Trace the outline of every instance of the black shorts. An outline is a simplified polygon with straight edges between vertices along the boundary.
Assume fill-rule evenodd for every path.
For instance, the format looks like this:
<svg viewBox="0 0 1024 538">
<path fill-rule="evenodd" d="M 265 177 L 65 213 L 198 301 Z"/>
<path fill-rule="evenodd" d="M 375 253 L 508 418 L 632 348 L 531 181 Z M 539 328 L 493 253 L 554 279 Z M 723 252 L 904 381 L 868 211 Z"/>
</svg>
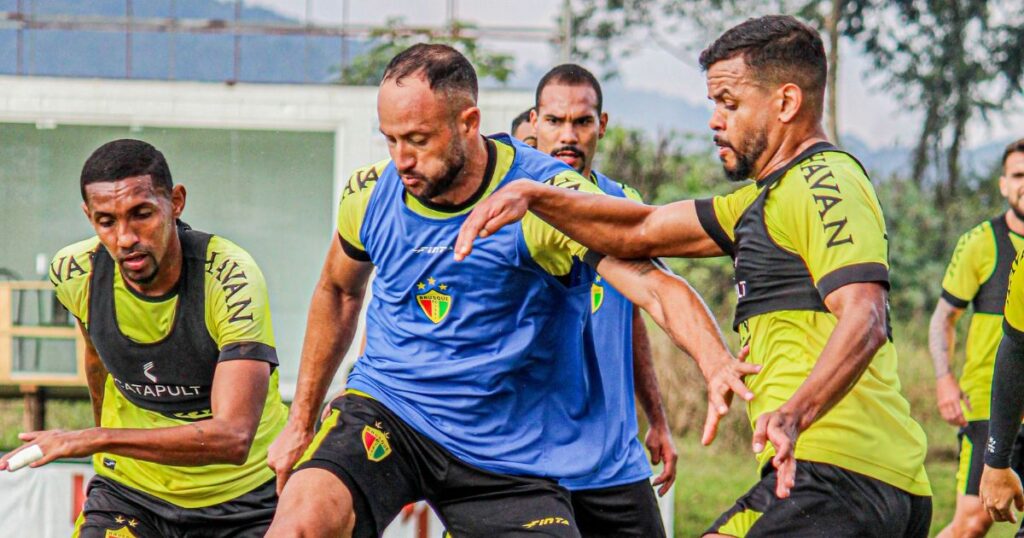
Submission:
<svg viewBox="0 0 1024 538">
<path fill-rule="evenodd" d="M 768 464 L 761 480 L 745 494 L 705 532 L 747 537 L 786 536 L 840 538 L 848 537 L 907 538 L 924 538 L 928 536 L 932 509 L 931 497 L 913 495 L 879 480 L 829 464 L 798 460 L 795 484 L 788 499 L 780 499 L 775 496 L 776 471 Z"/>
<path fill-rule="evenodd" d="M 310 459 L 298 465 L 296 473 L 309 468 L 320 468 L 333 473 L 343 482 L 352 494 L 356 519 L 353 537 L 378 537 L 406 504 L 424 499 L 434 508 L 445 527 L 454 537 L 471 536 L 500 537 L 531 536 L 579 537 L 567 491 L 554 480 L 492 473 L 463 463 L 439 445 L 413 429 L 376 400 L 348 393 L 331 403 L 331 415 L 314 438 Z"/>
<path fill-rule="evenodd" d="M 969 421 L 967 426 L 961 428 L 958 434 L 960 444 L 958 457 L 959 465 L 956 477 L 957 493 L 978 496 L 980 483 L 984 465 L 984 454 L 988 436 L 989 420 Z M 1024 449 L 1024 428 L 1016 437 L 1011 456 L 1011 468 L 1020 476 L 1024 476 L 1024 462 L 1021 456 Z"/>
<path fill-rule="evenodd" d="M 585 538 L 603 538 L 628 537 L 661 538 L 666 536 L 658 503 L 651 483 L 645 479 L 634 483 L 606 488 L 572 491 L 570 495 L 575 518 L 581 534 Z"/>
<path fill-rule="evenodd" d="M 95 476 L 90 481 L 82 514 L 76 523 L 74 537 L 91 538 L 104 538 L 110 536 L 130 536 L 172 538 L 181 537 L 212 538 L 226 536 L 242 538 L 259 538 L 265 535 L 270 525 L 277 503 L 274 479 L 232 500 L 207 507 L 187 509 L 100 476 Z"/>
</svg>

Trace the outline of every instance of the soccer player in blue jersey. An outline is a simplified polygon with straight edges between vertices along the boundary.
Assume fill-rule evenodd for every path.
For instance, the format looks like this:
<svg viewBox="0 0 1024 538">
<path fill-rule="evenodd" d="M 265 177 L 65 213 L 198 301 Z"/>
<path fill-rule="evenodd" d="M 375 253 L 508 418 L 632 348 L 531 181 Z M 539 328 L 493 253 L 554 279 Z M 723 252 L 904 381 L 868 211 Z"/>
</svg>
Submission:
<svg viewBox="0 0 1024 538">
<path fill-rule="evenodd" d="M 531 114 L 535 111 L 532 107 L 524 111 L 514 118 L 511 124 L 510 134 L 515 138 L 522 141 L 529 146 L 537 148 L 537 138 L 534 132 L 534 127 L 531 121 Z"/>
<path fill-rule="evenodd" d="M 469 210 L 518 177 L 598 193 L 598 189 L 568 166 L 505 135 L 481 137 L 475 70 L 463 56 L 449 46 L 420 44 L 397 55 L 387 67 L 378 95 L 378 117 L 392 159 L 356 170 L 342 195 L 338 224 L 310 310 L 297 389 L 288 424 L 267 458 L 284 490 L 268 536 L 379 536 L 405 504 L 426 498 L 453 536 L 578 536 L 568 495 L 556 480 L 586 475 L 598 470 L 608 401 L 584 334 L 595 270 L 641 306 L 698 360 L 719 400 L 731 389 L 750 397 L 740 378 L 756 368 L 732 358 L 703 302 L 681 279 L 656 269 L 649 261 L 626 262 L 585 250 L 537 218 L 530 218 L 479 244 L 478 256 L 456 263 L 452 247 Z M 312 431 L 318 407 L 355 331 L 367 281 L 376 268 L 371 302 L 367 309 L 367 347 L 350 376 L 347 393 L 332 403 L 332 413 L 315 437 Z"/>
<path fill-rule="evenodd" d="M 597 471 L 582 477 L 562 481 L 562 485 L 569 489 L 575 518 L 582 534 L 587 537 L 664 536 L 665 532 L 654 491 L 649 481 L 651 470 L 638 437 L 634 390 L 651 426 L 645 441 L 655 464 L 664 461 L 664 470 L 655 482 L 665 494 L 674 480 L 677 456 L 655 376 L 646 329 L 638 308 L 613 287 L 598 277 L 592 289 L 591 324 L 600 377 L 609 401 L 604 426 L 609 429 L 601 448 L 602 458 Z M 602 92 L 599 82 L 588 70 L 576 64 L 563 64 L 554 68 L 542 77 L 536 89 L 536 104 L 531 118 L 539 150 L 565 162 L 607 194 L 643 202 L 636 190 L 610 179 L 592 168 L 598 141 L 604 135 L 609 115 L 602 110 Z"/>
</svg>

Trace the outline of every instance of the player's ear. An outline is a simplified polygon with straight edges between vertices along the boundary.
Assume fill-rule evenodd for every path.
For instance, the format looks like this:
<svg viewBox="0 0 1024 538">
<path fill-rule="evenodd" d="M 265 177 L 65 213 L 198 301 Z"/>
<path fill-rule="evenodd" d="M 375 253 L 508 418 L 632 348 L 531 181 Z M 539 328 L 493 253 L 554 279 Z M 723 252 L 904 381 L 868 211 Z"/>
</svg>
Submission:
<svg viewBox="0 0 1024 538">
<path fill-rule="evenodd" d="M 599 139 L 602 138 L 605 134 L 608 122 L 609 117 L 607 112 L 601 112 L 599 118 Z"/>
<path fill-rule="evenodd" d="M 778 120 L 783 123 L 790 123 L 798 114 L 803 104 L 803 96 L 800 87 L 792 83 L 788 83 L 781 86 L 777 91 L 776 97 L 778 105 Z"/>
<path fill-rule="evenodd" d="M 474 106 L 464 109 L 459 115 L 459 122 L 460 128 L 466 135 L 473 135 L 479 131 L 481 115 L 479 107 Z"/>
<path fill-rule="evenodd" d="M 180 218 L 186 204 L 187 192 L 184 185 L 179 184 L 172 186 L 171 198 L 172 210 L 174 218 Z"/>
<path fill-rule="evenodd" d="M 532 107 L 529 113 L 529 121 L 536 130 L 537 119 L 538 121 L 539 117 L 536 107 Z"/>
<path fill-rule="evenodd" d="M 1000 194 L 1004 197 L 1008 197 L 1009 191 L 1009 187 L 1007 184 L 1007 179 L 1005 174 L 1001 174 L 999 178 L 999 186 Z"/>
</svg>

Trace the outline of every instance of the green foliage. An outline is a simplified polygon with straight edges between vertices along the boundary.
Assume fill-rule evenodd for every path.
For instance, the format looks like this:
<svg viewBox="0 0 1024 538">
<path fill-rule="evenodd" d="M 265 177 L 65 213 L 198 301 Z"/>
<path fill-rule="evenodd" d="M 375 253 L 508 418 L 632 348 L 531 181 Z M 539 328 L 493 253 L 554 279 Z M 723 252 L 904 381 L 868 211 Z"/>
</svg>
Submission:
<svg viewBox="0 0 1024 538">
<path fill-rule="evenodd" d="M 1011 99 L 1020 95 L 1024 60 L 1024 21 L 1018 0 L 898 0 L 875 17 L 875 22 L 861 37 L 886 85 L 907 108 L 921 112 L 924 116 L 914 155 L 913 179 L 921 184 L 927 177 L 942 178 L 941 182 L 936 181 L 937 203 L 942 206 L 958 201 L 957 192 L 961 178 L 960 153 L 965 143 L 967 123 L 977 114 L 985 115 L 1003 109 Z"/>
<path fill-rule="evenodd" d="M 491 52 L 480 47 L 475 38 L 465 34 L 466 29 L 473 29 L 472 25 L 459 22 L 453 23 L 446 32 L 439 34 L 428 28 L 419 28 L 406 26 L 401 18 L 389 18 L 384 26 L 371 31 L 371 39 L 374 44 L 369 51 L 355 58 L 340 71 L 338 83 L 346 85 L 364 85 L 375 86 L 379 84 L 387 65 L 393 57 L 414 44 L 424 42 L 441 43 L 450 45 L 462 52 L 474 66 L 480 79 L 491 78 L 502 83 L 507 82 L 514 66 L 514 57 L 508 54 Z"/>
</svg>

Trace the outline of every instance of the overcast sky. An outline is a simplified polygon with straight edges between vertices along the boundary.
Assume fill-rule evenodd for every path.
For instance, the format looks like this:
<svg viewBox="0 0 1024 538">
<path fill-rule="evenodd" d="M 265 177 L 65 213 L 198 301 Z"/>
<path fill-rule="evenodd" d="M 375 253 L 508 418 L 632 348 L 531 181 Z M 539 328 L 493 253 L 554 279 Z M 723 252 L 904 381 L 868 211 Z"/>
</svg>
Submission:
<svg viewBox="0 0 1024 538">
<path fill-rule="evenodd" d="M 878 80 L 865 79 L 865 74 L 870 72 L 870 62 L 856 52 L 844 54 L 840 74 L 840 94 L 839 119 L 842 132 L 852 133 L 875 147 L 898 145 L 908 146 L 914 143 L 918 128 L 918 115 L 903 112 L 897 102 L 888 96 Z M 625 87 L 659 92 L 699 104 L 707 103 L 704 77 L 696 65 L 696 59 L 684 63 L 652 44 L 620 64 L 621 80 Z M 561 2 L 554 0 L 454 0 L 457 18 L 480 25 L 523 26 L 548 26 L 554 28 Z M 431 25 L 444 24 L 450 0 L 349 0 L 349 22 L 379 24 L 392 17 L 402 17 L 407 23 Z M 265 7 L 287 16 L 302 20 L 308 15 L 311 22 L 336 23 L 342 22 L 343 0 L 245 0 L 247 4 Z M 1024 113 L 1014 112 L 991 118 L 988 123 L 976 118 L 969 131 L 969 146 L 978 146 L 993 140 L 1024 136 Z M 523 70 L 530 65 L 545 69 L 559 60 L 550 44 L 492 41 L 485 43 L 490 50 L 514 53 L 518 69 Z M 855 47 L 847 46 L 846 51 L 853 51 Z M 669 118 L 665 127 L 671 127 Z"/>
</svg>

